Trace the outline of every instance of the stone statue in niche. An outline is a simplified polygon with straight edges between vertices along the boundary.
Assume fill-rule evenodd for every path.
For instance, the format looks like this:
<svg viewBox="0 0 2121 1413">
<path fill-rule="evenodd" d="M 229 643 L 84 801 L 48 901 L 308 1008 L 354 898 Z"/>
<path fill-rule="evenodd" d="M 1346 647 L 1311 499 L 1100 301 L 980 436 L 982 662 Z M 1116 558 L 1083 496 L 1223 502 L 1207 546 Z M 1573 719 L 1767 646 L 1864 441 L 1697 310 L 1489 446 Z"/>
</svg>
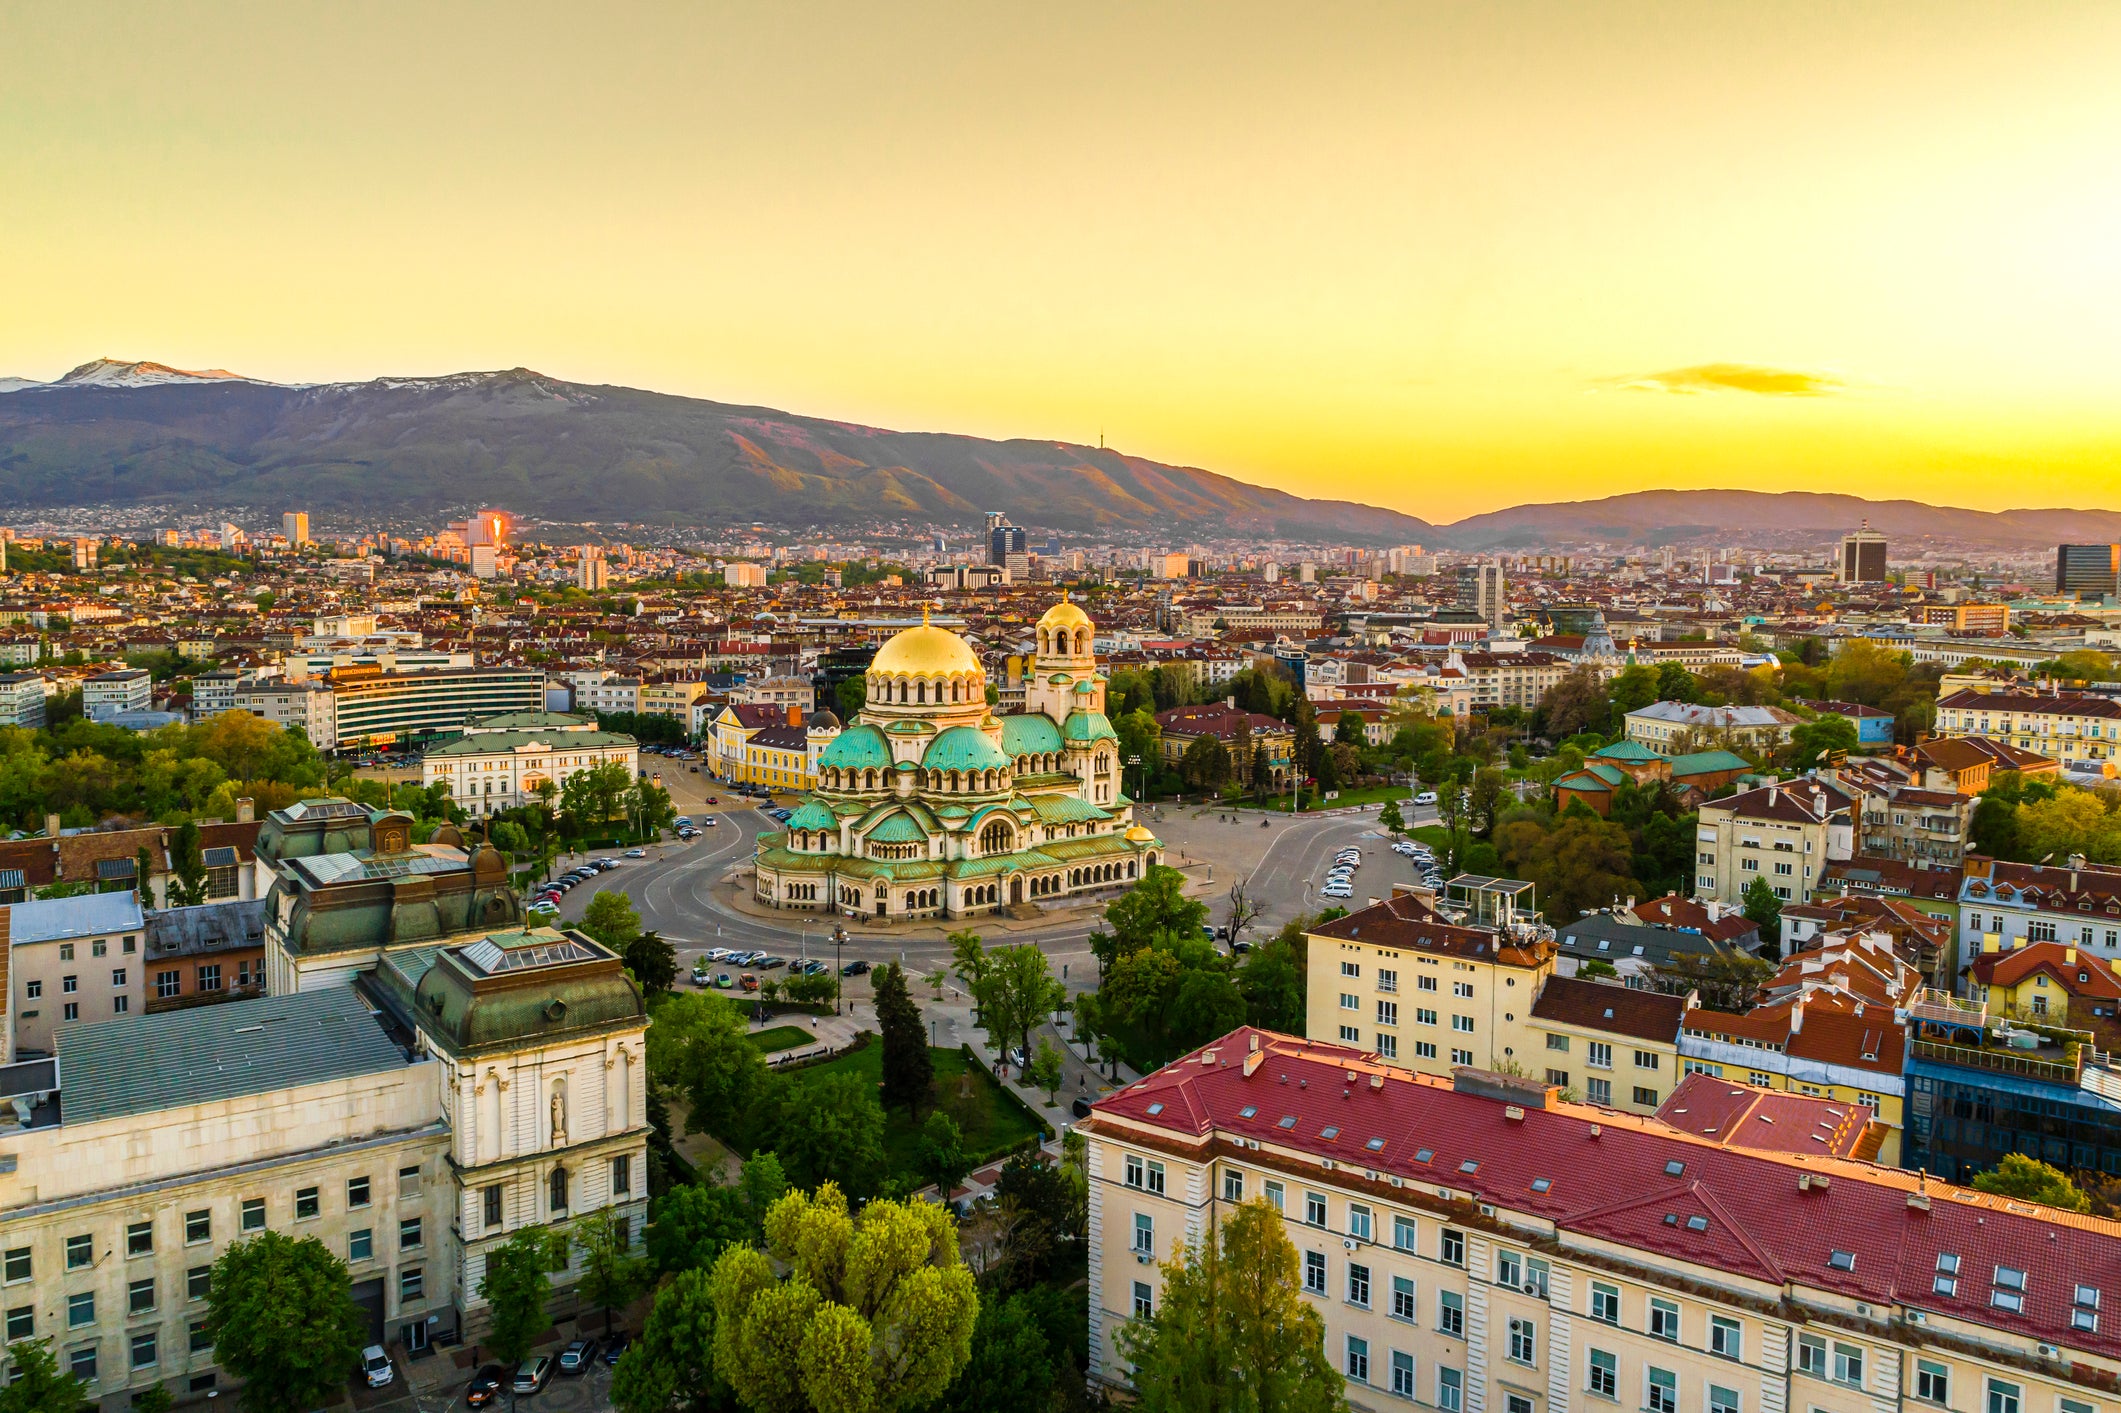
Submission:
<svg viewBox="0 0 2121 1413">
<path fill-rule="evenodd" d="M 564 1146 L 567 1142 L 566 1120 L 564 1098 L 564 1091 L 556 1086 L 550 1101 L 551 1129 L 551 1141 L 554 1146 Z"/>
</svg>

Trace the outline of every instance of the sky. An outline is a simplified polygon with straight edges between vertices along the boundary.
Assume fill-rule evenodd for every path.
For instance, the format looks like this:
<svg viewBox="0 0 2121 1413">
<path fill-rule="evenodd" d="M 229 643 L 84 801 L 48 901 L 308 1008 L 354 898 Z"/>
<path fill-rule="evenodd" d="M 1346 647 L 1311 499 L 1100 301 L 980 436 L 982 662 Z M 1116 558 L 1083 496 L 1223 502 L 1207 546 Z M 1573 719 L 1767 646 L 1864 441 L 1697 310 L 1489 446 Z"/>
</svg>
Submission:
<svg viewBox="0 0 2121 1413">
<path fill-rule="evenodd" d="M 1418 3 L 1016 3 L 254 4 L 57 5 L 0 0 L 0 374 L 50 378 L 99 355 L 303 381 L 510 367 L 890 426 L 1092 442 L 1304 493 L 1370 501 L 1440 522 L 1507 505 L 1677 487 L 1833 490 L 1993 509 L 2121 503 L 2121 5 L 2097 4 Z"/>
</svg>

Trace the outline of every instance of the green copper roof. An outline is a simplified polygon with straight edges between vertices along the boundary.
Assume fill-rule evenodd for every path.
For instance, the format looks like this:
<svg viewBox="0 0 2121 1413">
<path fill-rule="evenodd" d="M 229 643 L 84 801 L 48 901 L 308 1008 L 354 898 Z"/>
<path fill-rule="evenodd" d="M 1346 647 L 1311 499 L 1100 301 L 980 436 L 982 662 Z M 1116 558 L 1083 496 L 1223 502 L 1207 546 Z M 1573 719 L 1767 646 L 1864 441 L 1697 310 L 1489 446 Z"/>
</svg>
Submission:
<svg viewBox="0 0 2121 1413">
<path fill-rule="evenodd" d="M 889 768 L 892 762 L 891 751 L 881 733 L 874 727 L 865 724 L 847 728 L 829 744 L 819 757 L 819 767 L 846 769 Z"/>
<path fill-rule="evenodd" d="M 1057 795 L 1041 795 L 1030 798 L 1030 803 L 1040 819 L 1047 822 L 1060 824 L 1105 821 L 1112 818 L 1107 812 L 1075 796 Z"/>
<path fill-rule="evenodd" d="M 1116 739 L 1116 734 L 1106 716 L 1100 712 L 1077 711 L 1070 714 L 1065 724 L 1064 733 L 1068 741 L 1086 741 L 1102 739 Z"/>
<path fill-rule="evenodd" d="M 832 830 L 837 828 L 837 820 L 832 811 L 814 799 L 804 802 L 792 815 L 786 826 L 791 830 Z"/>
<path fill-rule="evenodd" d="M 959 726 L 943 731 L 929 747 L 922 758 L 922 768 L 934 770 L 963 770 L 1006 769 L 1011 765 L 1010 757 L 983 732 L 968 726 Z"/>
<path fill-rule="evenodd" d="M 1590 753 L 1592 758 L 1633 763 L 1648 763 L 1658 759 L 1658 755 L 1633 740 L 1624 739 Z"/>
<path fill-rule="evenodd" d="M 919 824 L 909 815 L 902 811 L 891 815 L 870 830 L 865 837 L 870 841 L 886 843 L 922 843 L 927 837 Z"/>
<path fill-rule="evenodd" d="M 1050 718 L 1041 713 L 1005 716 L 1002 720 L 1002 750 L 1011 757 L 1059 752 L 1063 745 L 1059 729 Z"/>
<path fill-rule="evenodd" d="M 1674 777 L 1715 773 L 1726 771 L 1749 771 L 1754 768 L 1745 758 L 1727 750 L 1712 750 L 1673 757 L 1669 765 Z"/>
</svg>

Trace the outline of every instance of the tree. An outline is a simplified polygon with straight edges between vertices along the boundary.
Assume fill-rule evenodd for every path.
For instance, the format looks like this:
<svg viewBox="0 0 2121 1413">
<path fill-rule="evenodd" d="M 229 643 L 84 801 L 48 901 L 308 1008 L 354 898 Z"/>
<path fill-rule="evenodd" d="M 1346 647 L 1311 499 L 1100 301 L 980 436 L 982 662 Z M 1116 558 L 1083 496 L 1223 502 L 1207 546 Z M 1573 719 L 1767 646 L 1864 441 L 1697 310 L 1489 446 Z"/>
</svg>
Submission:
<svg viewBox="0 0 2121 1413">
<path fill-rule="evenodd" d="M 1779 959 L 1781 938 L 1780 931 L 1781 901 L 1763 876 L 1755 876 L 1747 885 L 1742 895 L 1741 908 L 1743 914 L 1759 928 L 1763 955 Z"/>
<path fill-rule="evenodd" d="M 1407 826 L 1396 799 L 1387 799 L 1379 811 L 1379 825 L 1396 837 L 1405 835 Z"/>
<path fill-rule="evenodd" d="M 678 964 L 675 948 L 655 930 L 641 933 L 621 950 L 621 956 L 627 968 L 647 995 L 666 993 L 672 989 L 678 975 Z"/>
<path fill-rule="evenodd" d="M 1826 665 L 1822 688 L 1830 699 L 1883 708 L 1886 700 L 1906 680 L 1910 657 L 1865 639 L 1856 638 L 1842 642 Z"/>
<path fill-rule="evenodd" d="M 2088 1212 L 2090 1201 L 2062 1171 L 2046 1163 L 2020 1153 L 2005 1154 L 1996 1167 L 1974 1176 L 1971 1185 L 1981 1191 L 2037 1202 L 2071 1212 Z"/>
<path fill-rule="evenodd" d="M 200 843 L 200 831 L 196 822 L 187 818 L 176 829 L 169 847 L 172 876 L 168 883 L 168 895 L 172 906 L 188 907 L 201 905 L 208 900 L 208 881 Z M 143 877 L 141 887 L 147 887 Z"/>
<path fill-rule="evenodd" d="M 1613 677 L 1607 687 L 1610 708 L 1609 724 L 1616 724 L 1629 713 L 1638 710 L 1658 700 L 1659 676 L 1657 668 L 1637 663 L 1625 668 Z"/>
<path fill-rule="evenodd" d="M 1265 803 L 1272 785 L 1272 766 L 1266 747 L 1263 743 L 1255 743 L 1252 748 L 1248 773 L 1251 796 L 1256 803 Z"/>
<path fill-rule="evenodd" d="M 1163 1293 L 1152 1315 L 1123 1326 L 1117 1336 L 1121 1352 L 1133 1367 L 1133 1381 L 1143 1413 L 1178 1413 L 1239 1407 L 1289 1413 L 1332 1413 L 1346 1408 L 1343 1381 L 1326 1356 L 1324 1324 L 1316 1309 L 1298 1293 L 1298 1254 L 1283 1230 L 1283 1217 L 1261 1198 L 1241 1204 L 1228 1219 L 1162 1264 Z"/>
<path fill-rule="evenodd" d="M 1698 993 L 1701 1005 L 1713 1010 L 1743 1014 L 1753 1008 L 1760 986 L 1774 974 L 1775 966 L 1749 953 L 1733 951 L 1708 954 L 1674 953 L 1655 971 L 1654 988 L 1668 994 Z"/>
<path fill-rule="evenodd" d="M 1180 773 L 1189 786 L 1202 789 L 1218 789 L 1229 780 L 1230 772 L 1229 753 L 1219 739 L 1212 735 L 1204 734 L 1195 738 L 1181 755 Z"/>
<path fill-rule="evenodd" d="M 1368 744 L 1366 722 L 1359 712 L 1343 710 L 1335 723 L 1334 741 L 1360 749 Z"/>
<path fill-rule="evenodd" d="M 1027 1077 L 1036 1088 L 1047 1090 L 1049 1107 L 1057 1102 L 1057 1091 L 1064 1077 L 1063 1055 L 1048 1038 L 1041 1036 L 1036 1052 L 1030 1056 Z"/>
<path fill-rule="evenodd" d="M 839 683 L 835 691 L 836 710 L 844 724 L 853 725 L 866 706 L 867 687 L 866 674 L 857 674 Z"/>
<path fill-rule="evenodd" d="M 2022 858 L 2035 861 L 2045 858 L 2060 862 L 2079 854 L 2094 863 L 2109 864 L 2121 861 L 2121 797 L 2110 791 L 2092 791 L 2064 785 L 2045 799 L 2028 799 L 2015 808 L 2017 847 Z"/>
<path fill-rule="evenodd" d="M 1303 1033 L 1307 1018 L 1307 943 L 1301 920 L 1291 920 L 1270 940 L 1253 949 L 1236 975 L 1236 983 L 1244 1001 L 1246 1022 L 1261 1028 L 1295 1034 Z"/>
<path fill-rule="evenodd" d="M 549 1327 L 550 1272 L 565 1267 L 568 1257 L 567 1238 L 540 1225 L 520 1229 L 505 1242 L 487 1252 L 485 1269 L 476 1290 L 489 1307 L 489 1328 L 484 1340 L 504 1366 L 517 1364 L 526 1357 L 537 1338 Z M 344 1364 L 338 1374 L 343 1381 Z"/>
<path fill-rule="evenodd" d="M 271 1230 L 230 1245 L 214 1263 L 210 1277 L 205 1335 L 213 1341 L 217 1364 L 244 1382 L 242 1401 L 254 1413 L 321 1406 L 342 1387 L 368 1337 L 368 1318 L 351 1298 L 346 1265 L 314 1238 L 293 1239 Z"/>
<path fill-rule="evenodd" d="M 751 1239 L 753 1225 L 741 1192 L 736 1188 L 700 1183 L 679 1184 L 654 1200 L 644 1237 L 647 1256 L 657 1272 L 666 1275 L 709 1268 L 726 1245 Z"/>
<path fill-rule="evenodd" d="M 616 1207 L 595 1212 L 577 1221 L 572 1232 L 574 1245 L 583 1258 L 578 1287 L 579 1299 L 605 1312 L 607 1337 L 611 1331 L 613 1311 L 629 1304 L 649 1287 L 654 1273 L 649 1261 L 634 1250 L 630 1214 Z"/>
<path fill-rule="evenodd" d="M 1069 1363 L 1073 1350 L 1052 1344 L 1040 1322 L 1036 1295 L 1016 1294 L 1002 1300 L 981 1300 L 967 1364 L 938 1404 L 933 1405 L 933 1413 L 994 1413 L 998 1410 L 1040 1410 L 1050 1408 L 1058 1371 Z"/>
<path fill-rule="evenodd" d="M 842 1192 L 828 1183 L 812 1195 L 791 1191 L 768 1212 L 765 1225 L 767 1249 L 731 1248 L 718 1260 L 709 1285 L 715 1314 L 715 1367 L 746 1407 L 758 1413 L 896 1413 L 928 1404 L 950 1387 L 969 1360 L 979 1301 L 973 1278 L 961 1262 L 954 1220 L 945 1208 L 927 1203 L 875 1200 L 851 1218 Z M 777 1279 L 775 1261 L 787 1272 Z"/>
<path fill-rule="evenodd" d="M 938 1196 L 945 1200 L 971 1169 L 971 1160 L 963 1145 L 962 1134 L 957 1123 L 942 1111 L 930 1113 L 922 1128 L 918 1152 L 919 1173 L 937 1188 Z"/>
<path fill-rule="evenodd" d="M 1491 767 L 1484 767 L 1476 771 L 1468 788 L 1467 809 L 1468 824 L 1475 832 L 1484 836 L 1492 832 L 1499 811 L 1508 793 L 1506 776 L 1501 770 Z"/>
<path fill-rule="evenodd" d="M 7 1356 L 13 1371 L 11 1378 L 0 1389 L 0 1413 L 76 1413 L 92 1401 L 81 1381 L 69 1372 L 62 1372 L 46 1340 L 23 1340 L 8 1346 Z"/>
<path fill-rule="evenodd" d="M 1074 1179 L 1062 1168 L 1049 1163 L 1041 1152 L 1018 1152 L 1006 1162 L 995 1184 L 993 1210 L 998 1219 L 991 1227 L 994 1255 L 986 1274 L 988 1287 L 1008 1290 L 1026 1287 L 1046 1276 L 1063 1241 L 1081 1241 L 1087 1219 L 1086 1202 L 1079 1214 Z"/>
<path fill-rule="evenodd" d="M 679 1091 L 687 1101 L 687 1131 L 711 1133 L 727 1142 L 739 1142 L 772 1077 L 757 1047 L 749 1042 L 747 1022 L 734 1004 L 720 997 L 693 992 L 673 995 L 661 1004 L 648 1036 L 648 1067 L 652 1078 Z"/>
<path fill-rule="evenodd" d="M 949 933 L 946 939 L 951 947 L 954 967 L 959 978 L 969 991 L 976 991 L 977 982 L 984 973 L 988 960 L 982 940 L 977 932 L 969 928 Z"/>
<path fill-rule="evenodd" d="M 933 1087 L 933 1062 L 928 1043 L 928 1033 L 918 1006 L 911 997 L 904 972 L 895 961 L 874 972 L 874 997 L 881 1039 L 882 1103 L 888 1108 L 900 1108 L 916 1113 L 930 1098 Z"/>
<path fill-rule="evenodd" d="M 705 1269 L 682 1270 L 659 1291 L 639 1339 L 632 1344 L 612 1375 L 611 1402 L 620 1413 L 707 1413 L 711 1410 L 735 1409 L 734 1396 L 714 1368 L 715 1310 L 711 1293 L 711 1272 Z"/>
<path fill-rule="evenodd" d="M 1564 923 L 1622 897 L 1643 895 L 1645 890 L 1633 874 L 1632 842 L 1624 825 L 1601 819 L 1584 807 L 1575 806 L 1551 823 L 1528 812 L 1515 812 L 1494 830 L 1494 849 L 1503 869 L 1514 877 L 1534 882 L 1543 912 L 1551 920 Z"/>
<path fill-rule="evenodd" d="M 796 1187 L 812 1187 L 829 1182 L 858 1199 L 866 1199 L 881 1188 L 885 1167 L 884 1137 L 885 1119 L 874 1088 L 851 1074 L 822 1072 L 780 1089 L 771 1131 L 774 1150 Z"/>
<path fill-rule="evenodd" d="M 1184 895 L 1184 874 L 1164 864 L 1150 867 L 1139 882 L 1105 909 L 1106 930 L 1095 931 L 1088 940 L 1102 967 L 1116 957 L 1147 946 L 1158 937 L 1198 936 L 1207 912 L 1206 905 Z"/>
<path fill-rule="evenodd" d="M 616 951 L 624 951 L 640 934 L 640 918 L 626 894 L 610 889 L 600 889 L 590 900 L 579 923 L 581 930 Z"/>
<path fill-rule="evenodd" d="M 987 1031 L 991 1043 L 1000 1049 L 1013 1039 L 1029 1056 L 1031 1029 L 1045 1020 L 1066 998 L 1065 988 L 1052 976 L 1049 957 L 1036 943 L 1026 943 L 991 950 L 979 981 L 972 988 L 980 1006 L 982 1027 Z"/>
<path fill-rule="evenodd" d="M 1257 900 L 1250 895 L 1248 887 L 1249 879 L 1238 879 L 1232 883 L 1227 895 L 1227 907 L 1225 927 L 1227 939 L 1234 947 L 1257 920 L 1262 910 Z"/>
<path fill-rule="evenodd" d="M 1587 731 L 1603 734 L 1611 729 L 1612 709 L 1604 679 L 1596 668 L 1586 664 L 1574 668 L 1549 688 L 1539 705 L 1542 734 L 1555 741 Z"/>
<path fill-rule="evenodd" d="M 1821 764 L 1836 752 L 1844 754 L 1856 750 L 1859 744 L 1857 727 L 1849 717 L 1828 712 L 1793 728 L 1786 756 L 1787 762 L 1793 770 L 1805 770 Z"/>
</svg>

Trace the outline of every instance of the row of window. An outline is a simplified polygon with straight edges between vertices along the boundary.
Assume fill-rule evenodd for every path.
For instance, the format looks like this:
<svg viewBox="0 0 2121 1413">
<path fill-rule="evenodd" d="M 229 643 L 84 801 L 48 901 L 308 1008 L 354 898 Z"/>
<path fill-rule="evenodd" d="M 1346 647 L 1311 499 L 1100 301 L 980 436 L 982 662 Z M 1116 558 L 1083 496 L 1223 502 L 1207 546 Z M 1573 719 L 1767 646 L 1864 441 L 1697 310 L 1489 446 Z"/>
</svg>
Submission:
<svg viewBox="0 0 2121 1413">
<path fill-rule="evenodd" d="M 91 956 L 99 958 L 108 955 L 109 939 L 94 939 L 89 942 Z M 76 959 L 77 942 L 62 942 L 59 946 L 59 961 L 71 961 Z M 137 952 L 137 935 L 124 935 L 121 940 L 121 951 L 127 955 Z"/>
</svg>

